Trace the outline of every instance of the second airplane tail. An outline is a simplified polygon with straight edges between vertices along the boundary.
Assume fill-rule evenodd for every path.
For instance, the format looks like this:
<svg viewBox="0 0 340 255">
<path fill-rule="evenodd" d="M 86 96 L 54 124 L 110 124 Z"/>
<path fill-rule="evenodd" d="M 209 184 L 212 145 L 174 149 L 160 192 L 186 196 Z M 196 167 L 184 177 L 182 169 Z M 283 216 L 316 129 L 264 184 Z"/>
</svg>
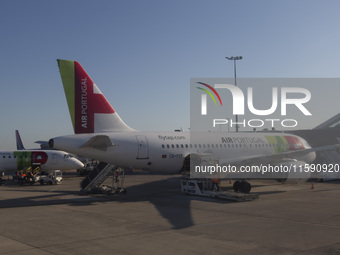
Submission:
<svg viewBox="0 0 340 255">
<path fill-rule="evenodd" d="M 22 141 L 18 130 L 15 130 L 16 140 L 17 150 L 25 150 L 25 148 Z"/>
<path fill-rule="evenodd" d="M 70 113 L 75 134 L 104 132 L 127 131 L 135 131 L 125 124 L 109 103 L 93 81 L 80 64 L 77 61 L 63 60 L 58 59 L 58 64 Z"/>
</svg>

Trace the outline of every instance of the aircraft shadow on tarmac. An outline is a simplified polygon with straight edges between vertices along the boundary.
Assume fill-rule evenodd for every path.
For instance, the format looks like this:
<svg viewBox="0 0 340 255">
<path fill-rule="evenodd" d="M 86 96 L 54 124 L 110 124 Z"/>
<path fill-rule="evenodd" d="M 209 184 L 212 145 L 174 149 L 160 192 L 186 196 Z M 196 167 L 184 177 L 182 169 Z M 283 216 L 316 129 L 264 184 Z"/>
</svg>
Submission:
<svg viewBox="0 0 340 255">
<path fill-rule="evenodd" d="M 284 193 L 287 191 L 257 191 L 256 194 L 259 195 L 266 195 L 275 194 Z M 258 188 L 266 186 L 267 185 L 252 185 L 252 189 Z"/>
<path fill-rule="evenodd" d="M 47 190 L 35 189 L 32 185 L 32 189 L 22 188 L 12 189 L 5 192 L 17 192 L 40 193 L 39 195 L 34 195 L 17 198 L 12 198 L 0 201 L 0 208 L 19 207 L 38 206 L 62 204 L 67 204 L 71 206 L 82 206 L 93 205 L 104 202 L 116 201 L 123 204 L 126 203 L 141 202 L 146 201 L 152 203 L 158 211 L 162 217 L 168 220 L 174 229 L 183 229 L 194 225 L 191 209 L 191 201 L 197 200 L 214 203 L 224 204 L 235 203 L 231 201 L 187 195 L 180 192 L 180 177 L 171 177 L 163 180 L 154 181 L 128 187 L 128 194 L 124 195 L 113 195 L 109 196 L 103 195 L 79 195 L 78 191 L 58 190 Z M 283 191 L 274 191 L 270 192 L 261 192 L 256 194 L 271 194 L 285 192 Z"/>
</svg>

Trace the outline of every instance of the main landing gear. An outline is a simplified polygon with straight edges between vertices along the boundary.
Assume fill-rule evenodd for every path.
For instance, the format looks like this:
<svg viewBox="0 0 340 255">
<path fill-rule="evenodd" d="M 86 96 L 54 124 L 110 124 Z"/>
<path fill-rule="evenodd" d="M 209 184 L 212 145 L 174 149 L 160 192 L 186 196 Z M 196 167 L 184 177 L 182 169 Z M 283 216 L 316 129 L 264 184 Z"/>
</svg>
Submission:
<svg viewBox="0 0 340 255">
<path fill-rule="evenodd" d="M 240 193 L 249 193 L 251 189 L 251 184 L 247 182 L 242 180 L 243 181 L 235 181 L 233 185 L 233 188 L 235 192 Z"/>
</svg>

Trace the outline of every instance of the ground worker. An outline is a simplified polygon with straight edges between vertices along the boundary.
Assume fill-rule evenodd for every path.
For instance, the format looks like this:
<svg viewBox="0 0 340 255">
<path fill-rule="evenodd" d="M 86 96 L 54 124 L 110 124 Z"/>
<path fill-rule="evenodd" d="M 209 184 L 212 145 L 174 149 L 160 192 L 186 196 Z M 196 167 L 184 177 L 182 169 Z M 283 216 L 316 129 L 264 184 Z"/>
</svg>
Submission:
<svg viewBox="0 0 340 255">
<path fill-rule="evenodd" d="M 219 187 L 220 179 L 217 174 L 213 176 L 212 181 L 212 190 L 214 190 L 219 191 Z"/>
</svg>

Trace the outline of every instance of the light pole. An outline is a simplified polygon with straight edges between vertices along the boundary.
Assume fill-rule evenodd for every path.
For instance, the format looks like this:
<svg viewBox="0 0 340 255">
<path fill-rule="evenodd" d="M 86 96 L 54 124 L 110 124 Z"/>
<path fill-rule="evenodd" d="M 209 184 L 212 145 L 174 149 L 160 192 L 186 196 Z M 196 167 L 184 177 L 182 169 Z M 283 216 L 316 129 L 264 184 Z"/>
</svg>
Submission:
<svg viewBox="0 0 340 255">
<path fill-rule="evenodd" d="M 237 86 L 236 71 L 236 60 L 241 60 L 242 58 L 242 56 L 237 56 L 235 57 L 231 56 L 233 57 L 226 57 L 226 59 L 234 61 L 234 74 L 235 82 L 235 86 Z M 236 132 L 238 132 L 238 115 L 235 115 L 236 128 Z"/>
</svg>

